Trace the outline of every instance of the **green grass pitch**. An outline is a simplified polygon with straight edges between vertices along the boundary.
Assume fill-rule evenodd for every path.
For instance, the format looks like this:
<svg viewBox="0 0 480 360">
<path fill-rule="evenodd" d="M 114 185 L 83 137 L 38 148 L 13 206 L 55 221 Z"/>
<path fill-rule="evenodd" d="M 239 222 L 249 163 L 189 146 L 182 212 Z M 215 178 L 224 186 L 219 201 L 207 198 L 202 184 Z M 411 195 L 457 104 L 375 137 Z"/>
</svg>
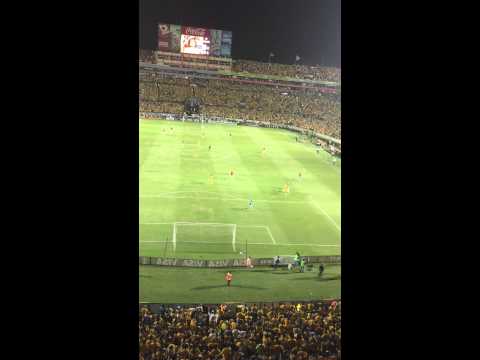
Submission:
<svg viewBox="0 0 480 360">
<path fill-rule="evenodd" d="M 296 142 L 294 133 L 282 130 L 211 124 L 186 123 L 161 120 L 140 120 L 140 220 L 140 255 L 194 259 L 212 259 L 244 258 L 247 253 L 254 258 L 294 254 L 297 250 L 303 255 L 340 255 L 340 212 L 340 162 L 333 163 L 330 155 L 323 151 L 317 152 L 315 147 L 309 143 Z M 234 276 L 233 287 L 226 289 L 223 277 L 227 269 L 201 269 L 140 266 L 140 302 L 200 303 L 299 300 L 340 297 L 340 265 L 327 266 L 324 276 L 320 279 L 315 272 L 295 273 L 265 268 L 245 269 L 232 269 Z M 254 201 L 254 208 L 247 207 L 250 199 Z M 282 192 L 286 183 L 290 193 Z"/>
<path fill-rule="evenodd" d="M 334 164 L 330 155 L 322 150 L 318 155 L 313 144 L 296 142 L 294 133 L 282 130 L 214 124 L 187 123 L 159 120 L 140 120 L 140 164 L 139 168 L 140 184 L 140 255 L 197 259 L 212 259 L 243 258 L 247 252 L 252 257 L 272 257 L 276 255 L 293 255 L 297 250 L 302 255 L 340 255 L 340 183 L 341 173 L 339 163 Z M 249 199 L 254 200 L 254 208 L 248 209 Z M 282 192 L 286 183 L 289 188 L 289 193 Z"/>
<path fill-rule="evenodd" d="M 231 269 L 233 276 L 232 287 L 227 289 L 224 275 L 228 269 L 183 268 L 176 268 L 149 266 L 140 266 L 140 301 L 151 303 L 204 303 L 249 302 L 300 301 L 340 298 L 341 278 L 340 265 L 327 265 L 322 277 L 318 277 L 318 266 L 312 272 L 298 273 L 291 273 L 286 270 L 274 270 L 270 268 L 238 269 Z"/>
</svg>

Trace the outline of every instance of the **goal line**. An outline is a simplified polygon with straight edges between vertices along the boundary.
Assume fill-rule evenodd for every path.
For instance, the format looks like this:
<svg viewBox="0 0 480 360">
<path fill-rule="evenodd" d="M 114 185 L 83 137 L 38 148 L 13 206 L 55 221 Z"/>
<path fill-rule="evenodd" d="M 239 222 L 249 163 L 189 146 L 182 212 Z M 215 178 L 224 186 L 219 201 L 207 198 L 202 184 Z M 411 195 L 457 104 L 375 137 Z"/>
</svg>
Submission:
<svg viewBox="0 0 480 360">
<path fill-rule="evenodd" d="M 251 225 L 245 224 L 245 225 L 229 223 L 209 222 L 200 222 L 178 221 L 176 222 L 148 222 L 140 223 L 140 225 L 172 225 L 172 240 L 170 241 L 156 240 L 155 238 L 146 240 L 140 240 L 140 244 L 155 244 L 172 243 L 173 252 L 175 253 L 177 248 L 177 244 L 179 241 L 179 232 L 182 233 L 182 227 L 189 227 L 200 226 L 216 228 L 229 227 L 230 229 L 229 233 L 231 237 L 231 245 L 233 252 L 237 253 L 237 243 L 238 239 L 237 232 L 237 228 L 251 228 L 264 229 L 266 236 L 265 240 L 270 239 L 272 242 L 251 242 L 250 245 L 277 245 L 276 241 L 268 225 Z M 195 241 L 187 239 L 185 241 L 180 239 L 180 243 L 189 244 L 220 244 L 219 242 L 199 240 Z M 227 233 L 223 234 L 227 236 Z M 280 245 L 286 245 L 285 243 Z M 309 244 L 305 244 L 306 247 Z"/>
</svg>

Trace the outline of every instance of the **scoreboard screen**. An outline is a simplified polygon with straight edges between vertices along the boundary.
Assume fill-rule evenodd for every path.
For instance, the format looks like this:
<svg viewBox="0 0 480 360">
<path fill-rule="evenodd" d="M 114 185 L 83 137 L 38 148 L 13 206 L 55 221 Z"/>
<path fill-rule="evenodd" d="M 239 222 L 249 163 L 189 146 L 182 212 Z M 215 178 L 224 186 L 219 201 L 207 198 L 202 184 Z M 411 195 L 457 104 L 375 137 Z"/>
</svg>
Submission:
<svg viewBox="0 0 480 360">
<path fill-rule="evenodd" d="M 180 52 L 183 53 L 192 54 L 205 55 L 209 55 L 210 51 L 210 42 L 208 38 L 202 36 L 188 35 L 182 34 L 181 37 Z"/>
<path fill-rule="evenodd" d="M 202 28 L 170 24 L 158 24 L 158 50 L 162 51 L 178 53 L 206 55 L 227 57 L 231 57 L 232 37 L 231 31 Z"/>
</svg>

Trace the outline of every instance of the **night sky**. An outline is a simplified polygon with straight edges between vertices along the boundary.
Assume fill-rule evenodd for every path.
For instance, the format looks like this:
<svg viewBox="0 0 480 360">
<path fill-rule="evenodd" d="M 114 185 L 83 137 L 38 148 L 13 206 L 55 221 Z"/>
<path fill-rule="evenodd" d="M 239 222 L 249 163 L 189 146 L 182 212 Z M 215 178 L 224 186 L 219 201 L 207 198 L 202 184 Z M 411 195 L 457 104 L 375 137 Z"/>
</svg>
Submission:
<svg viewBox="0 0 480 360">
<path fill-rule="evenodd" d="M 340 43 L 341 35 L 341 0 L 258 0 L 254 1 L 248 0 L 139 0 L 139 39 L 140 49 L 156 49 L 157 26 L 159 22 L 217 29 L 229 30 L 233 31 L 232 54 L 233 59 L 247 59 L 268 62 L 268 54 L 272 51 L 275 55 L 272 61 L 281 63 L 292 64 L 297 53 L 301 58 L 300 63 L 312 65 L 317 64 L 340 67 L 341 61 Z"/>
</svg>

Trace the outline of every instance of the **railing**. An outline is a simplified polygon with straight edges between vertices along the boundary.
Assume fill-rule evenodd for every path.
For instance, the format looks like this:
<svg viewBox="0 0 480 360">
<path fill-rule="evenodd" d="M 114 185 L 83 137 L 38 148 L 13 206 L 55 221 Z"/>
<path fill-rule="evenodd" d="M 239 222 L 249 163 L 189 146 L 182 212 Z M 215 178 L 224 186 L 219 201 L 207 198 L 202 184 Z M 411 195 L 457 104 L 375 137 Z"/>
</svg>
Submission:
<svg viewBox="0 0 480 360">
<path fill-rule="evenodd" d="M 245 259 L 231 259 L 213 260 L 191 259 L 167 258 L 155 257 L 139 256 L 139 265 L 152 265 L 159 266 L 182 267 L 226 268 L 239 267 L 245 267 Z M 306 264 L 322 263 L 327 264 L 341 264 L 341 255 L 336 255 L 334 256 L 302 256 Z M 270 258 L 252 258 L 252 264 L 256 266 L 274 266 L 274 257 Z M 286 259 L 284 259 L 283 264 L 293 262 Z"/>
<path fill-rule="evenodd" d="M 239 305 L 250 306 L 255 305 L 260 308 L 265 307 L 269 307 L 283 305 L 295 305 L 299 304 L 303 305 L 310 304 L 330 304 L 334 301 L 338 303 L 341 302 L 341 298 L 332 298 L 334 299 L 310 300 L 289 301 L 267 302 L 232 302 L 200 304 L 198 303 L 161 303 L 139 302 L 139 309 L 143 307 L 147 308 L 151 311 L 155 313 L 161 308 L 167 309 L 170 308 L 195 309 L 200 311 L 204 311 L 213 307 L 217 307 L 223 305 Z"/>
</svg>

